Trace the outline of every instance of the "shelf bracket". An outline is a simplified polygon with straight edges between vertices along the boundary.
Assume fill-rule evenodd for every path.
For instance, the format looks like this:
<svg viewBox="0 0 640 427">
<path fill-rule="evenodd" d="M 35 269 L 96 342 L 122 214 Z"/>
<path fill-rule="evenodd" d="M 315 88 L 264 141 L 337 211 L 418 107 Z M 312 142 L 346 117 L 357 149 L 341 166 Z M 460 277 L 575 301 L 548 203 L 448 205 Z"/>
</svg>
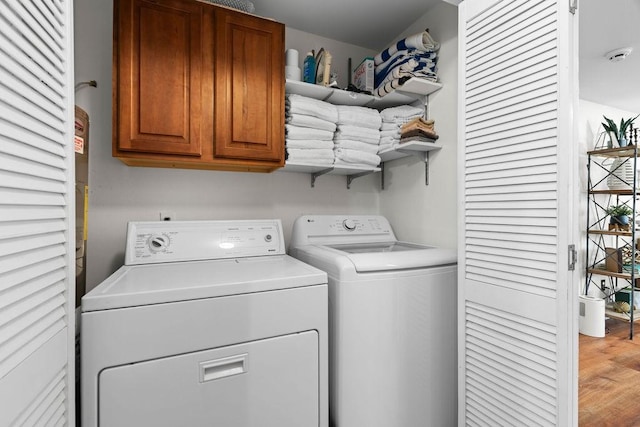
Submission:
<svg viewBox="0 0 640 427">
<path fill-rule="evenodd" d="M 353 180 L 354 180 L 357 178 L 368 175 L 372 173 L 374 173 L 374 171 L 365 171 L 363 172 L 350 175 L 347 175 L 347 189 L 350 189 L 351 184 Z"/>
<path fill-rule="evenodd" d="M 406 150 L 404 151 L 400 149 L 401 150 L 396 150 L 416 157 L 417 157 L 424 163 L 425 167 L 425 186 L 429 186 L 429 155 L 430 151 L 414 151 Z"/>
<path fill-rule="evenodd" d="M 424 151 L 407 150 L 397 149 L 396 151 L 404 153 L 412 156 L 417 157 L 425 164 L 425 185 L 428 186 L 429 184 L 429 151 L 424 152 Z M 381 189 L 384 190 L 385 188 L 385 162 L 381 162 L 380 166 L 381 172 Z"/>
<path fill-rule="evenodd" d="M 334 169 L 332 168 L 328 168 L 311 174 L 311 187 L 314 188 L 315 186 L 315 182 L 317 177 L 321 176 L 330 172 Z"/>
</svg>

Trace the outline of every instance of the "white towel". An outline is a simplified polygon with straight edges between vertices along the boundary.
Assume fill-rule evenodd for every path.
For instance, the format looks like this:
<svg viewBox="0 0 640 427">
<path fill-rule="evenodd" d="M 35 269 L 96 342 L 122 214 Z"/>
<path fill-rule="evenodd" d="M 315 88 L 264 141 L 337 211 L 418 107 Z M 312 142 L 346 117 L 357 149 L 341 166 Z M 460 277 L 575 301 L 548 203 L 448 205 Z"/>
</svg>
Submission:
<svg viewBox="0 0 640 427">
<path fill-rule="evenodd" d="M 343 125 L 348 125 L 357 126 L 374 129 L 380 129 L 382 121 L 380 114 L 377 110 L 367 107 L 343 105 L 337 105 L 338 119 L 337 123 Z"/>
<path fill-rule="evenodd" d="M 333 141 L 325 140 L 291 140 L 285 139 L 286 147 L 293 149 L 333 149 L 334 145 Z"/>
<path fill-rule="evenodd" d="M 352 163 L 367 164 L 372 166 L 376 166 L 380 163 L 381 159 L 378 155 L 357 150 L 338 148 L 334 149 L 336 159 L 345 162 Z"/>
<path fill-rule="evenodd" d="M 380 132 L 379 130 L 360 127 L 356 126 L 342 125 L 338 125 L 336 133 L 334 135 L 334 141 L 345 140 L 353 140 L 377 144 L 380 138 Z"/>
<path fill-rule="evenodd" d="M 290 160 L 305 160 L 312 159 L 321 160 L 319 159 L 331 160 L 335 157 L 333 149 L 287 149 L 288 156 L 287 159 Z"/>
<path fill-rule="evenodd" d="M 401 135 L 400 128 L 401 127 L 397 127 L 393 130 L 386 130 L 380 131 L 380 136 L 381 138 L 388 137 L 397 138 L 399 139 Z"/>
<path fill-rule="evenodd" d="M 358 163 L 350 162 L 339 159 L 336 158 L 334 162 L 333 166 L 345 166 L 351 168 L 368 169 L 372 169 L 378 166 L 366 163 Z"/>
<path fill-rule="evenodd" d="M 378 144 L 372 144 L 364 142 L 352 140 L 342 140 L 335 142 L 335 148 L 339 148 L 352 149 L 370 153 L 377 154 L 378 150 Z"/>
<path fill-rule="evenodd" d="M 295 126 L 296 125 L 286 124 L 285 127 L 286 139 L 292 140 L 296 139 L 313 140 L 333 140 L 334 133 L 330 131 L 326 130 Z"/>
<path fill-rule="evenodd" d="M 395 148 L 399 146 L 399 142 L 394 142 L 396 143 L 389 143 L 381 144 L 379 147 L 378 154 L 386 151 L 390 149 Z"/>
<path fill-rule="evenodd" d="M 286 120 L 285 118 L 286 123 L 301 127 L 306 127 L 330 131 L 335 133 L 336 127 L 336 123 L 332 122 L 313 116 L 301 114 L 294 113 L 287 115 Z"/>
<path fill-rule="evenodd" d="M 317 117 L 330 122 L 336 123 L 338 118 L 336 106 L 327 102 L 318 100 L 300 95 L 294 94 L 288 94 L 285 101 L 286 111 L 292 114 L 296 113 L 309 115 Z"/>
<path fill-rule="evenodd" d="M 400 137 L 386 136 L 382 137 L 380 139 L 379 145 L 390 144 L 399 143 L 400 139 Z"/>
<path fill-rule="evenodd" d="M 383 122 L 381 126 L 381 131 L 390 130 L 395 130 L 400 128 L 401 126 L 401 124 L 397 124 L 394 122 Z"/>
<path fill-rule="evenodd" d="M 287 159 L 285 164 L 292 164 L 290 163 L 297 164 L 295 163 L 302 164 L 312 166 L 319 166 L 328 168 L 332 168 L 334 164 L 334 159 L 298 159 L 300 160 L 292 159 Z"/>
<path fill-rule="evenodd" d="M 414 118 L 419 117 L 424 117 L 424 108 L 410 106 L 408 105 L 399 105 L 401 106 L 392 107 L 384 109 L 380 112 L 381 117 L 384 122 L 400 124 L 406 123 Z"/>
</svg>

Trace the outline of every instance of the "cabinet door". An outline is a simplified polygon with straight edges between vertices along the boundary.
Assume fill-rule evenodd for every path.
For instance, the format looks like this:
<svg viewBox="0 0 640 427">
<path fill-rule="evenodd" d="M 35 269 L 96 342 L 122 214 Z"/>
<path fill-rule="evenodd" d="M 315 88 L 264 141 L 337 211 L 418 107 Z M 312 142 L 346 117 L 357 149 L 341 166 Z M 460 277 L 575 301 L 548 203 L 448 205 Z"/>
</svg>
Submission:
<svg viewBox="0 0 640 427">
<path fill-rule="evenodd" d="M 284 26 L 279 23 L 232 11 L 221 9 L 216 15 L 216 78 L 214 100 L 215 134 L 214 157 L 271 161 L 283 164 L 284 156 Z"/>
<path fill-rule="evenodd" d="M 199 156 L 201 152 L 201 65 L 202 59 L 201 34 L 202 28 L 202 5 L 198 2 L 174 0 L 165 0 L 161 2 L 142 0 L 118 0 L 116 4 L 116 29 L 114 33 L 114 136 L 117 140 L 116 148 L 125 151 Z"/>
</svg>

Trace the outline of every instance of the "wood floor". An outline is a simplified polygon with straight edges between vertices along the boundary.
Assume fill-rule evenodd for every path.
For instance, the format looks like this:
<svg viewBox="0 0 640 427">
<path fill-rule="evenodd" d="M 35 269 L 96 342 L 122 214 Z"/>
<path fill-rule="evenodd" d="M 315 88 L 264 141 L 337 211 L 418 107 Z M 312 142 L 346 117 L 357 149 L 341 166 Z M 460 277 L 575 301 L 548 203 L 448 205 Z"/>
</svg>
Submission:
<svg viewBox="0 0 640 427">
<path fill-rule="evenodd" d="M 579 335 L 579 427 L 602 427 L 609 426 L 613 427 L 640 426 L 640 323 L 635 324 L 633 340 L 629 340 L 629 322 L 610 319 L 605 322 L 608 332 L 605 338 L 596 338 Z"/>
</svg>

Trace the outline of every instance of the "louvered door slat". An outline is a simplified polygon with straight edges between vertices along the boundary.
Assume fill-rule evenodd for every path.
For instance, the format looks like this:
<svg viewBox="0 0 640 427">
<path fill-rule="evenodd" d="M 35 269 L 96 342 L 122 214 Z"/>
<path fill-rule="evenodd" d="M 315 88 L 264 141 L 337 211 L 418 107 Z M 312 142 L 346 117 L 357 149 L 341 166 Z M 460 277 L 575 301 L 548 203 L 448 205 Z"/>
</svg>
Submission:
<svg viewBox="0 0 640 427">
<path fill-rule="evenodd" d="M 62 48 L 64 47 L 61 41 L 63 34 L 60 27 L 61 22 L 46 5 L 45 2 L 35 2 L 28 5 L 33 6 L 30 10 L 38 22 L 46 29 L 49 34 L 55 34 L 54 41 L 56 43 Z"/>
<path fill-rule="evenodd" d="M 0 222 L 0 240 L 21 237 L 32 236 L 46 233 L 62 231 L 65 230 L 65 223 L 61 220 L 40 221 L 34 220 L 35 221 L 9 222 Z"/>
<path fill-rule="evenodd" d="M 35 133 L 53 142 L 63 141 L 63 134 L 59 131 L 62 129 L 53 129 L 48 125 L 39 121 L 37 118 L 25 114 L 20 124 L 16 123 L 16 117 L 24 113 L 18 108 L 13 107 L 9 108 L 4 104 L 2 103 L 3 99 L 0 99 L 0 117 L 3 117 L 8 122 L 14 125 L 18 125 Z M 9 134 L 8 137 L 14 139 L 12 134 Z M 22 99 L 17 103 L 22 104 Z"/>
<path fill-rule="evenodd" d="M 64 384 L 65 374 L 61 371 L 56 374 L 50 383 L 45 386 L 40 394 L 34 400 L 33 404 L 28 408 L 24 412 L 21 416 L 16 419 L 16 425 L 22 426 L 33 425 L 37 425 L 36 422 L 50 406 L 50 403 L 55 401 L 56 396 L 60 395 L 64 390 Z"/>
<path fill-rule="evenodd" d="M 57 141 L 53 141 L 34 132 L 30 129 L 25 128 L 5 120 L 0 115 L 0 129 L 2 129 L 2 133 L 8 144 L 13 145 L 10 147 L 3 147 L 2 151 L 17 157 L 27 158 L 31 154 L 35 154 L 40 157 L 53 155 L 65 162 L 64 155 L 64 147 L 60 146 Z M 16 143 L 23 145 L 24 151 L 16 150 Z M 46 164 L 57 165 L 47 162 L 42 162 Z M 39 161 L 38 157 L 33 160 Z M 0 109 L 3 107 L 0 104 Z M 40 153 L 36 154 L 37 150 Z"/>
<path fill-rule="evenodd" d="M 60 60 L 55 56 L 41 40 L 40 34 L 48 34 L 45 32 L 40 32 L 34 33 L 32 28 L 21 17 L 16 14 L 16 11 L 11 9 L 8 4 L 12 0 L 4 0 L 0 5 L 0 15 L 8 24 L 2 32 L 9 39 L 22 51 L 29 55 L 41 68 L 46 69 L 54 68 L 50 72 L 51 77 L 59 83 L 61 88 L 64 83 L 63 78 L 63 65 Z"/>
<path fill-rule="evenodd" d="M 0 403 L 0 425 L 30 426 L 37 425 L 67 425 L 72 419 L 74 377 L 73 373 L 74 297 L 74 204 L 73 99 L 72 4 L 70 0 L 0 0 L 0 138 Z"/>
<path fill-rule="evenodd" d="M 41 80 L 37 74 L 24 67 L 22 63 L 10 55 L 12 49 L 8 47 L 3 49 L 8 51 L 0 50 L 0 61 L 4 66 L 5 69 L 12 74 L 14 79 L 18 80 L 31 89 L 37 88 L 37 92 L 44 98 L 51 102 L 55 110 L 64 111 L 60 106 L 60 102 L 62 98 L 61 94 L 57 92 L 47 84 Z M 1 36 L 0 34 L 0 40 L 3 40 Z"/>
<path fill-rule="evenodd" d="M 3 298 L 0 302 L 0 308 L 6 310 L 6 319 L 2 318 L 2 322 L 8 322 L 25 312 L 31 307 L 36 306 L 58 293 L 63 292 L 64 282 L 64 275 L 62 271 L 57 272 L 31 281 L 27 284 L 23 286 L 10 288 L 3 292 Z"/>
<path fill-rule="evenodd" d="M 3 96 L 5 97 L 12 92 L 19 94 L 28 100 L 27 108 L 33 108 L 41 119 L 47 119 L 48 123 L 55 126 L 58 122 L 57 121 L 63 118 L 64 111 L 47 97 L 40 92 L 33 89 L 17 76 L 6 71 L 0 68 L 0 79 L 3 83 L 0 87 Z"/>
<path fill-rule="evenodd" d="M 30 7 L 28 3 L 23 3 L 16 0 L 5 0 L 9 10 L 6 11 L 7 16 L 17 28 L 24 38 L 28 39 L 33 46 L 46 57 L 51 66 L 55 67 L 59 72 L 63 72 L 63 49 L 50 34 L 51 28 L 46 20 L 38 22 L 32 14 L 35 9 L 36 12 L 38 8 Z M 0 13 L 5 12 L 4 5 L 0 9 Z M 13 13 L 13 21 L 10 14 Z M 26 7 L 29 7 L 28 11 Z"/>
<path fill-rule="evenodd" d="M 65 266 L 63 255 L 67 254 L 64 247 L 47 247 L 25 253 L 0 259 L 0 271 L 4 272 L 0 276 L 0 291 L 20 284 L 46 274 L 50 274 Z"/>
<path fill-rule="evenodd" d="M 45 165 L 59 171 L 65 169 L 65 158 L 47 151 L 25 144 L 15 140 L 11 140 L 7 139 L 2 147 L 0 147 L 0 155 L 7 156 L 7 158 L 25 159 L 37 164 L 35 165 L 30 165 L 30 167 L 37 167 L 40 165 Z"/>
<path fill-rule="evenodd" d="M 460 195 L 463 208 L 459 246 L 460 254 L 460 342 L 460 426 L 544 426 L 569 425 L 577 410 L 570 391 L 561 381 L 567 381 L 566 367 L 575 366 L 567 362 L 569 321 L 565 314 L 572 308 L 560 305 L 568 295 L 565 246 L 568 238 L 565 216 L 570 216 L 566 178 L 560 147 L 572 143 L 561 138 L 570 124 L 570 112 L 562 108 L 573 95 L 560 71 L 568 60 L 569 14 L 557 0 L 526 0 L 515 2 L 496 0 L 465 0 L 460 6 L 460 132 L 461 146 Z"/>
<path fill-rule="evenodd" d="M 60 194 L 66 191 L 64 181 L 54 181 L 38 178 L 32 176 L 26 177 L 22 174 L 5 171 L 0 171 L 0 181 L 5 188 L 40 191 Z M 0 155 L 0 161 L 2 161 L 6 158 Z"/>
</svg>

